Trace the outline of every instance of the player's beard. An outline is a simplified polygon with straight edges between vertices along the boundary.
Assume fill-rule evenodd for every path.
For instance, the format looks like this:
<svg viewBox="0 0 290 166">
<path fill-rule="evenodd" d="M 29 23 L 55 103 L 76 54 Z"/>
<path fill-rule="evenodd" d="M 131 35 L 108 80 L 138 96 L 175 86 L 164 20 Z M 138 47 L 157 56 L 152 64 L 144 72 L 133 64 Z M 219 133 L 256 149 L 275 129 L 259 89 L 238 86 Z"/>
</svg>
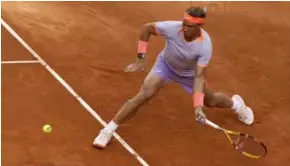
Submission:
<svg viewBox="0 0 290 166">
<path fill-rule="evenodd" d="M 200 28 L 196 28 L 198 29 L 188 30 L 184 31 L 184 38 L 189 41 L 194 40 L 200 36 L 201 32 L 200 33 Z"/>
</svg>

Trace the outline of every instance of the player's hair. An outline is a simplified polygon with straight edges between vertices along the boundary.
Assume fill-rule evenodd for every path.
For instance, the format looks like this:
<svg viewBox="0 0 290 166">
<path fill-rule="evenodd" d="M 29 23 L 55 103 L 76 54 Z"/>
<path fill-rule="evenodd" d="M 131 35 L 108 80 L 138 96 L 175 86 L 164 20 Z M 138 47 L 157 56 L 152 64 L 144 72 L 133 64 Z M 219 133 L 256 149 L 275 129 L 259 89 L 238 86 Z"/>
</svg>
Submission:
<svg viewBox="0 0 290 166">
<path fill-rule="evenodd" d="M 206 14 L 207 10 L 204 6 L 203 8 L 199 7 L 191 7 L 187 9 L 186 12 L 188 14 L 191 16 L 195 17 L 204 18 L 206 17 Z"/>
</svg>

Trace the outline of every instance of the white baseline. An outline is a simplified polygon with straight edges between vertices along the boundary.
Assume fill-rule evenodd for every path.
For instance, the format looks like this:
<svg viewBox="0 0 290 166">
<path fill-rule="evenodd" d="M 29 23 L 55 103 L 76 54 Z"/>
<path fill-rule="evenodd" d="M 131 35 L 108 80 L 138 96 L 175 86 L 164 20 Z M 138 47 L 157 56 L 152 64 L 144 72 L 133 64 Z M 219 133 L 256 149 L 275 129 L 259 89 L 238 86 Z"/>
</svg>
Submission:
<svg viewBox="0 0 290 166">
<path fill-rule="evenodd" d="M 108 124 L 90 107 L 78 94 L 77 94 L 69 84 L 65 82 L 65 80 L 60 77 L 60 75 L 55 72 L 39 55 L 22 39 L 6 22 L 1 18 L 1 23 L 8 31 L 16 39 L 32 54 L 32 56 L 39 60 L 39 61 L 52 75 L 54 77 L 72 94 L 80 103 L 84 108 L 104 126 Z M 115 132 L 114 135 L 114 136 L 130 153 L 144 166 L 149 166 L 144 159 L 142 159 L 140 155 L 139 155 Z"/>
<path fill-rule="evenodd" d="M 38 60 L 19 60 L 15 61 L 1 61 L 1 64 L 27 64 L 36 63 L 40 63 L 40 61 Z"/>
</svg>

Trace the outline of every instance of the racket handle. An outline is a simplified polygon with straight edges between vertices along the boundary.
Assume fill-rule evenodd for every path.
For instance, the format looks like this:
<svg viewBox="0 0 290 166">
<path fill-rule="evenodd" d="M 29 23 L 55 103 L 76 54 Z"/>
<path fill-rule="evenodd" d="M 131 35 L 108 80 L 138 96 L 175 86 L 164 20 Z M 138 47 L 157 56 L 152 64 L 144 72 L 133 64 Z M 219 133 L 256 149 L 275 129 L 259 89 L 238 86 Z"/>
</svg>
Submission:
<svg viewBox="0 0 290 166">
<path fill-rule="evenodd" d="M 206 124 L 218 130 L 221 130 L 220 126 L 219 126 L 216 124 L 206 119 L 205 120 L 205 124 Z"/>
<path fill-rule="evenodd" d="M 196 119 L 199 123 L 208 125 L 209 126 L 218 130 L 222 130 L 221 127 L 207 119 L 202 117 L 197 117 L 197 119 Z"/>
</svg>

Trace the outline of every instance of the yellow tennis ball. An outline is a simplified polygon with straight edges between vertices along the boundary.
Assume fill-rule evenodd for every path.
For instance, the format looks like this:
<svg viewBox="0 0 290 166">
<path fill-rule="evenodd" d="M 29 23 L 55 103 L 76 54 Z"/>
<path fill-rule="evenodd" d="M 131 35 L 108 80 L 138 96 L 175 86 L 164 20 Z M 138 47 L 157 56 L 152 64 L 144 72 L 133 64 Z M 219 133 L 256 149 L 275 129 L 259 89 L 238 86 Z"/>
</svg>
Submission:
<svg viewBox="0 0 290 166">
<path fill-rule="evenodd" d="M 43 126 L 43 129 L 42 127 L 43 132 L 47 133 L 51 132 L 52 128 L 49 124 L 47 124 Z"/>
</svg>

